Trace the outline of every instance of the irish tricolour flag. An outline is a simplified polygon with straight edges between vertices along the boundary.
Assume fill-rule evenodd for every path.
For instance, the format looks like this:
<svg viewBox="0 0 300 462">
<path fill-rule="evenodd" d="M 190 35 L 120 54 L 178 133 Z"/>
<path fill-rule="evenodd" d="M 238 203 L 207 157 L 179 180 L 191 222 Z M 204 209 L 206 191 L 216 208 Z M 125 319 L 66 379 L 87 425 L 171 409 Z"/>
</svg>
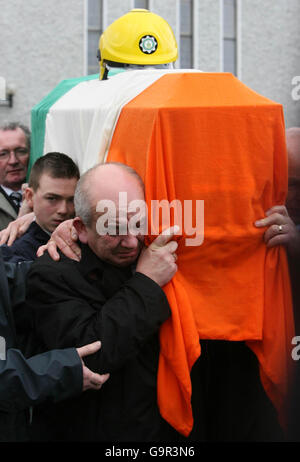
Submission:
<svg viewBox="0 0 300 462">
<path fill-rule="evenodd" d="M 160 328 L 160 355 L 158 371 L 158 404 L 162 416 L 181 433 L 188 435 L 193 425 L 190 370 L 201 353 L 199 339 L 245 341 L 258 358 L 263 386 L 282 416 L 289 378 L 288 371 L 290 344 L 293 334 L 293 318 L 286 257 L 283 248 L 267 249 L 263 241 L 263 230 L 254 227 L 254 222 L 263 217 L 266 210 L 275 205 L 284 203 L 287 189 L 287 165 L 284 122 L 282 106 L 256 93 L 230 74 L 179 70 L 167 71 L 155 70 L 125 72 L 101 82 L 97 79 L 76 82 L 59 98 L 55 90 L 33 110 L 33 136 L 35 157 L 50 151 L 65 152 L 77 162 L 82 172 L 99 162 L 120 161 L 136 169 L 144 180 L 147 205 L 151 208 L 152 200 L 177 205 L 176 218 L 181 226 L 181 235 L 178 235 L 178 271 L 170 283 L 164 287 L 173 314 Z M 204 221 L 198 222 L 198 202 L 204 203 Z M 187 238 L 197 237 L 200 227 L 204 238 L 194 241 L 196 245 L 187 245 Z M 154 236 L 146 236 L 147 245 Z M 188 229 L 193 229 L 195 236 L 189 234 Z"/>
<path fill-rule="evenodd" d="M 170 70 L 148 70 L 146 71 L 135 71 L 119 73 L 105 81 L 99 81 L 99 75 L 95 75 L 63 81 L 40 102 L 32 110 L 32 141 L 31 166 L 36 159 L 47 152 L 56 151 L 68 154 L 79 166 L 81 173 L 97 163 L 105 159 L 119 115 L 124 105 L 141 93 L 166 73 L 176 73 L 182 71 Z M 188 70 L 185 72 L 198 72 L 192 70 Z"/>
</svg>

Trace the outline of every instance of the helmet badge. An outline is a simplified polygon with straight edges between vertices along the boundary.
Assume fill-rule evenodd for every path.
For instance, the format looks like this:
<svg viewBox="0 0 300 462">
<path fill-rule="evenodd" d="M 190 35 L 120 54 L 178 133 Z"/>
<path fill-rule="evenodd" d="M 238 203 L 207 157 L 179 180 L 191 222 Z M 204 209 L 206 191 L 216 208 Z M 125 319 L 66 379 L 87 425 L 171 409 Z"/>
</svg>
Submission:
<svg viewBox="0 0 300 462">
<path fill-rule="evenodd" d="M 158 46 L 157 41 L 152 35 L 147 35 L 145 36 L 144 36 L 140 39 L 139 46 L 142 52 L 146 54 L 151 54 L 155 52 Z"/>
</svg>

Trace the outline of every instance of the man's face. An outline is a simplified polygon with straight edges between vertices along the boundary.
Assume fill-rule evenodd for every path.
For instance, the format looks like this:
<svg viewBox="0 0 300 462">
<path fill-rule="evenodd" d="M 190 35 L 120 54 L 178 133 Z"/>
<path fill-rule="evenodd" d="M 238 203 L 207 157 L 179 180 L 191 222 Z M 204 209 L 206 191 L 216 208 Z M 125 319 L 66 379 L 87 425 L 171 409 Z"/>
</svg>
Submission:
<svg viewBox="0 0 300 462">
<path fill-rule="evenodd" d="M 96 186 L 93 190 L 91 185 L 91 191 L 94 191 L 91 201 L 93 214 L 92 222 L 90 226 L 85 226 L 78 217 L 76 218 L 78 226 L 76 228 L 78 232 L 81 242 L 87 243 L 93 252 L 101 259 L 115 266 L 124 267 L 134 263 L 138 257 L 144 244 L 144 234 L 138 232 L 140 227 L 139 220 L 138 211 L 130 211 L 129 204 L 136 200 L 144 202 L 144 193 L 140 185 L 133 176 L 129 176 L 129 179 L 122 184 L 115 177 L 115 182 L 108 192 L 108 187 L 105 192 L 101 191 L 100 197 L 110 200 L 113 205 L 114 213 L 109 214 L 101 212 L 97 212 L 96 208 L 99 203 L 99 194 L 97 197 Z M 118 199 L 119 190 L 127 193 L 127 204 L 125 208 L 120 206 Z M 109 231 L 105 234 L 99 234 L 99 222 L 105 214 L 105 228 Z M 136 225 L 135 232 L 130 232 L 130 221 L 134 221 Z"/>
<path fill-rule="evenodd" d="M 26 141 L 26 137 L 22 129 L 18 128 L 15 130 L 10 130 L 4 131 L 0 130 L 0 184 L 1 184 L 16 191 L 20 189 L 23 182 L 25 182 L 29 157 L 29 152 Z"/>
<path fill-rule="evenodd" d="M 74 194 L 77 182 L 77 178 L 54 178 L 46 173 L 41 175 L 38 189 L 34 192 L 31 187 L 26 189 L 26 199 L 31 207 L 32 207 L 35 214 L 37 223 L 44 229 L 49 232 L 53 232 L 59 224 L 66 220 L 74 217 Z"/>
<path fill-rule="evenodd" d="M 96 220 L 94 219 L 91 227 L 87 227 L 87 242 L 89 246 L 99 258 L 113 265 L 122 267 L 127 266 L 135 262 L 139 255 L 143 246 L 144 240 L 144 236 L 141 234 L 131 234 L 130 232 L 120 235 L 120 222 L 118 218 L 115 223 L 116 227 L 116 233 L 114 234 L 110 233 L 105 235 L 99 235 L 96 228 Z M 133 215 L 129 213 L 127 215 L 127 225 Z"/>
</svg>

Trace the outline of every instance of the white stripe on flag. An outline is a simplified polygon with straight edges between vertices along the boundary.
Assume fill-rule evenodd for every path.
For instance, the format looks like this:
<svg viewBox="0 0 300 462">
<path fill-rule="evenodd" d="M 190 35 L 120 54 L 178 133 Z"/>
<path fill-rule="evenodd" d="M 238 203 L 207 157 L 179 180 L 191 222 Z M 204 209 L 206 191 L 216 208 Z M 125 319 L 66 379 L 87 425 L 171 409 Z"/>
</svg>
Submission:
<svg viewBox="0 0 300 462">
<path fill-rule="evenodd" d="M 62 152 L 70 156 L 77 164 L 82 173 L 99 162 L 105 161 L 113 134 L 120 112 L 125 105 L 166 73 L 201 72 L 194 70 L 179 70 L 139 70 L 120 73 L 105 81 L 94 80 L 81 82 L 69 91 L 52 106 L 46 118 L 44 153 L 55 151 Z"/>
</svg>

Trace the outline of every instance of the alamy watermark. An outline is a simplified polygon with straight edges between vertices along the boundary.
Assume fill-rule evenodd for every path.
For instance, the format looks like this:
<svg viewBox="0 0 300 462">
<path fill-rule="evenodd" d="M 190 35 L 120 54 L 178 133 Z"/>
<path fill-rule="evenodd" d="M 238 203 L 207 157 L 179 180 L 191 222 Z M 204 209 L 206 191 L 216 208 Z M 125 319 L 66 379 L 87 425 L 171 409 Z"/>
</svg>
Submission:
<svg viewBox="0 0 300 462">
<path fill-rule="evenodd" d="M 96 211 L 101 213 L 96 223 L 96 229 L 99 235 L 126 235 L 129 233 L 133 235 L 158 235 L 160 231 L 164 231 L 171 227 L 171 221 L 176 228 L 175 235 L 185 236 L 185 246 L 200 246 L 204 240 L 204 200 L 186 200 L 182 201 L 175 199 L 171 202 L 164 200 L 151 200 L 149 208 L 144 200 L 134 200 L 127 203 L 127 192 L 120 192 L 118 206 L 112 200 L 100 200 L 97 204 Z"/>
<path fill-rule="evenodd" d="M 0 360 L 6 360 L 6 342 L 4 337 L 0 336 Z"/>
<path fill-rule="evenodd" d="M 300 358 L 300 336 L 294 336 L 292 339 L 291 343 L 294 345 L 296 345 L 292 350 L 291 355 L 293 360 L 298 361 Z"/>
<path fill-rule="evenodd" d="M 300 99 L 300 76 L 294 76 L 292 79 L 292 83 L 291 81 L 293 88 L 291 94 L 293 100 L 295 101 L 299 101 Z"/>
</svg>

